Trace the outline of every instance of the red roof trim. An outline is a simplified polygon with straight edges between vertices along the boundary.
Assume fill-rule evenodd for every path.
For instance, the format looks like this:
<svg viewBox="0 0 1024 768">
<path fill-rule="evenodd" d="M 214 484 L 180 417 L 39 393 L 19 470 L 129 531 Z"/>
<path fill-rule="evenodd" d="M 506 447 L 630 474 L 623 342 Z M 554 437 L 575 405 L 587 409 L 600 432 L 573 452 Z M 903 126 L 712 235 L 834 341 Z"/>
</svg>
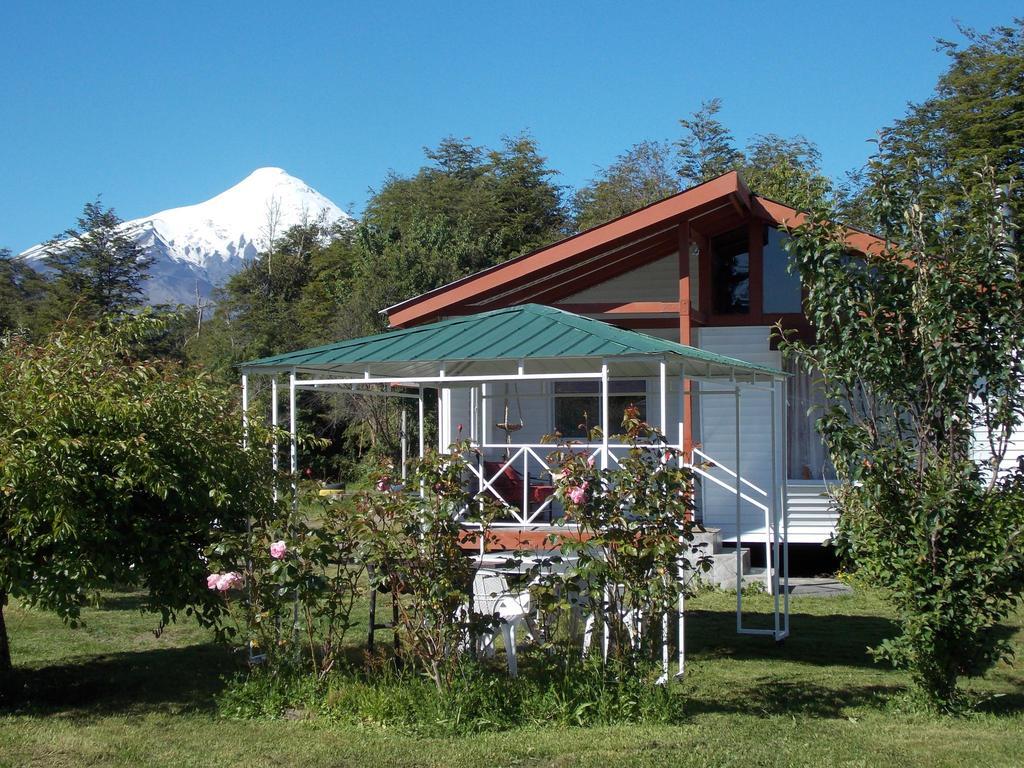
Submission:
<svg viewBox="0 0 1024 768">
<path fill-rule="evenodd" d="M 545 247 L 478 272 L 385 309 L 391 327 L 403 327 L 450 314 L 454 308 L 485 300 L 495 294 L 514 291 L 516 282 L 529 278 L 537 279 L 558 272 L 578 258 L 626 243 L 647 231 L 675 220 L 680 220 L 724 200 L 741 211 L 779 226 L 797 226 L 805 220 L 805 214 L 783 204 L 751 194 L 738 173 L 733 171 L 660 201 Z M 848 228 L 850 247 L 864 253 L 883 250 L 885 243 L 880 237 Z"/>
<path fill-rule="evenodd" d="M 682 216 L 710 203 L 734 195 L 742 205 L 749 206 L 751 194 L 737 173 L 734 171 L 538 250 L 476 273 L 386 309 L 391 326 L 398 327 L 443 314 L 448 307 L 479 298 L 529 274 L 553 268 L 586 252 L 609 246 L 619 240 L 627 239 L 643 230 Z"/>
</svg>

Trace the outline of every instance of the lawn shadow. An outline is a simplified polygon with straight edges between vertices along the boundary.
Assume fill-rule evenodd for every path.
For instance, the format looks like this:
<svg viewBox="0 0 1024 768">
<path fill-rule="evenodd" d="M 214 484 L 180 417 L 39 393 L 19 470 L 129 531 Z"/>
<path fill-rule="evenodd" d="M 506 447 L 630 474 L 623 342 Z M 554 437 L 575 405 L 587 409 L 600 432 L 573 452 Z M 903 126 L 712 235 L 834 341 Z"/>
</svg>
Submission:
<svg viewBox="0 0 1024 768">
<path fill-rule="evenodd" d="M 847 710 L 866 706 L 876 709 L 884 709 L 888 700 L 904 689 L 898 686 L 869 685 L 865 686 L 834 688 L 806 681 L 795 681 L 788 677 L 762 676 L 753 679 L 741 689 L 731 689 L 726 696 L 693 696 L 687 700 L 687 714 L 735 714 L 768 717 L 781 715 L 833 719 L 848 718 Z"/>
<path fill-rule="evenodd" d="M 819 615 L 804 613 L 790 613 L 790 636 L 781 643 L 774 642 L 770 637 L 737 635 L 735 611 L 701 609 L 689 612 L 686 619 L 688 652 L 696 658 L 729 658 L 764 661 L 772 659 L 825 666 L 842 665 L 874 668 L 878 666 L 868 651 L 886 638 L 895 636 L 898 632 L 896 624 L 887 618 L 859 615 Z M 768 627 L 770 617 L 744 615 L 744 627 Z"/>
<path fill-rule="evenodd" d="M 223 676 L 243 667 L 241 659 L 224 646 L 212 643 L 202 643 L 189 646 L 101 655 L 60 665 L 16 670 L 4 681 L 0 681 L 0 712 L 36 715 L 91 716 L 128 712 L 140 714 L 150 711 L 213 711 L 214 696 L 223 686 Z"/>
<path fill-rule="evenodd" d="M 133 593 L 125 593 L 123 594 L 108 594 L 102 595 L 97 608 L 104 611 L 128 611 L 141 612 L 146 609 L 145 596 L 141 594 Z"/>
</svg>

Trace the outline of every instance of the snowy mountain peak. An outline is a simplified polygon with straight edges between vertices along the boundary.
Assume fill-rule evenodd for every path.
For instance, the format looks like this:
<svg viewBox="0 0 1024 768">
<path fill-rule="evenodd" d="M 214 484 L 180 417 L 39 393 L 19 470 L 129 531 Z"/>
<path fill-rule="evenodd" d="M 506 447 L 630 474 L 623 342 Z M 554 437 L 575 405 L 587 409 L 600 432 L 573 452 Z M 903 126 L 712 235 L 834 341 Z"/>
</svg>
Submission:
<svg viewBox="0 0 1024 768">
<path fill-rule="evenodd" d="M 330 200 L 301 180 L 276 167 L 257 168 L 244 179 L 225 191 L 201 203 L 171 209 L 129 221 L 123 225 L 154 260 L 146 287 L 147 298 L 152 303 L 194 303 L 198 297 L 204 297 L 267 247 L 271 239 L 278 237 L 294 225 L 322 220 L 326 224 L 351 223 L 351 217 Z M 30 260 L 43 258 L 42 245 L 27 249 L 21 256 Z"/>
</svg>

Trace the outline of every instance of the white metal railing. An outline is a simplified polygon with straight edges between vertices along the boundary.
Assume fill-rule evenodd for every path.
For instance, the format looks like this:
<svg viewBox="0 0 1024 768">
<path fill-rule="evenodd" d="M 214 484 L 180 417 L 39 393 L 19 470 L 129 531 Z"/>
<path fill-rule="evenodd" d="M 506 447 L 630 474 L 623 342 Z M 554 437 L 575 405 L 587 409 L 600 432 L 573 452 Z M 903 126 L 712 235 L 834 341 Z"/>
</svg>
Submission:
<svg viewBox="0 0 1024 768">
<path fill-rule="evenodd" d="M 554 500 L 553 483 L 540 483 L 530 474 L 531 460 L 541 472 L 551 473 L 550 465 L 536 451 L 541 445 L 523 444 L 518 446 L 502 445 L 489 447 L 516 450 L 507 456 L 490 462 L 482 450 L 485 446 L 480 446 L 477 463 L 468 462 L 467 467 L 477 480 L 477 493 L 490 493 L 509 511 L 514 525 L 536 525 L 539 517 L 552 506 Z M 533 503 L 533 492 L 538 488 L 551 488 L 551 493 L 542 501 Z M 518 489 L 508 487 L 507 483 L 521 482 L 520 497 L 515 499 L 505 497 Z M 507 472 L 510 468 L 515 473 L 511 478 Z M 497 471 L 491 472 L 495 464 L 499 465 Z M 486 464 L 492 464 L 491 469 L 486 468 Z"/>
</svg>

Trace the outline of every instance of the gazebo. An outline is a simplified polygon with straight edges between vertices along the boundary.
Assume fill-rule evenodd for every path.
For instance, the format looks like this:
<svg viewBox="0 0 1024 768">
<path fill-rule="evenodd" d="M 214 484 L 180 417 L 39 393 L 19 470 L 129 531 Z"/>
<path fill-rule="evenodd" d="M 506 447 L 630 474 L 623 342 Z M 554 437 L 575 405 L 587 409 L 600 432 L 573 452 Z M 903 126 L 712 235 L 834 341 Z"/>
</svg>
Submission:
<svg viewBox="0 0 1024 768">
<path fill-rule="evenodd" d="M 629 330 L 547 306 L 526 304 L 253 360 L 240 365 L 244 419 L 247 423 L 253 376 L 270 380 L 270 423 L 279 426 L 281 380 L 286 379 L 288 395 L 289 470 L 298 477 L 299 459 L 296 437 L 297 391 L 316 390 L 415 400 L 418 415 L 415 436 L 420 457 L 426 450 L 424 419 L 427 391 L 436 391 L 438 415 L 438 448 L 443 451 L 456 439 L 468 439 L 479 457 L 470 482 L 499 498 L 509 513 L 494 526 L 505 541 L 521 544 L 549 534 L 556 524 L 566 528 L 551 511 L 557 500 L 549 493 L 548 467 L 540 440 L 562 413 L 596 411 L 592 426 L 600 426 L 601 442 L 587 447 L 602 469 L 614 466 L 625 447 L 613 440 L 615 407 L 627 398 L 643 398 L 647 421 L 658 428 L 698 482 L 713 484 L 736 496 L 737 633 L 767 635 L 781 642 L 789 633 L 789 592 L 785 454 L 785 374 L 781 371 Z M 766 586 L 774 596 L 773 626 L 765 629 L 743 626 L 740 515 L 744 502 L 764 512 Z M 685 442 L 683 420 L 688 400 L 707 397 L 732 397 L 735 407 L 735 454 L 731 457 L 710 457 Z M 746 391 L 768 392 L 771 430 L 763 446 L 772 466 L 770 488 L 759 488 L 744 478 L 740 464 L 742 431 L 740 403 Z M 411 442 L 403 408 L 401 438 L 403 473 Z M 683 624 L 684 602 L 680 600 L 678 620 L 680 672 L 684 663 Z M 529 426 L 523 413 L 537 417 Z M 482 536 L 479 558 L 485 555 Z"/>
</svg>

